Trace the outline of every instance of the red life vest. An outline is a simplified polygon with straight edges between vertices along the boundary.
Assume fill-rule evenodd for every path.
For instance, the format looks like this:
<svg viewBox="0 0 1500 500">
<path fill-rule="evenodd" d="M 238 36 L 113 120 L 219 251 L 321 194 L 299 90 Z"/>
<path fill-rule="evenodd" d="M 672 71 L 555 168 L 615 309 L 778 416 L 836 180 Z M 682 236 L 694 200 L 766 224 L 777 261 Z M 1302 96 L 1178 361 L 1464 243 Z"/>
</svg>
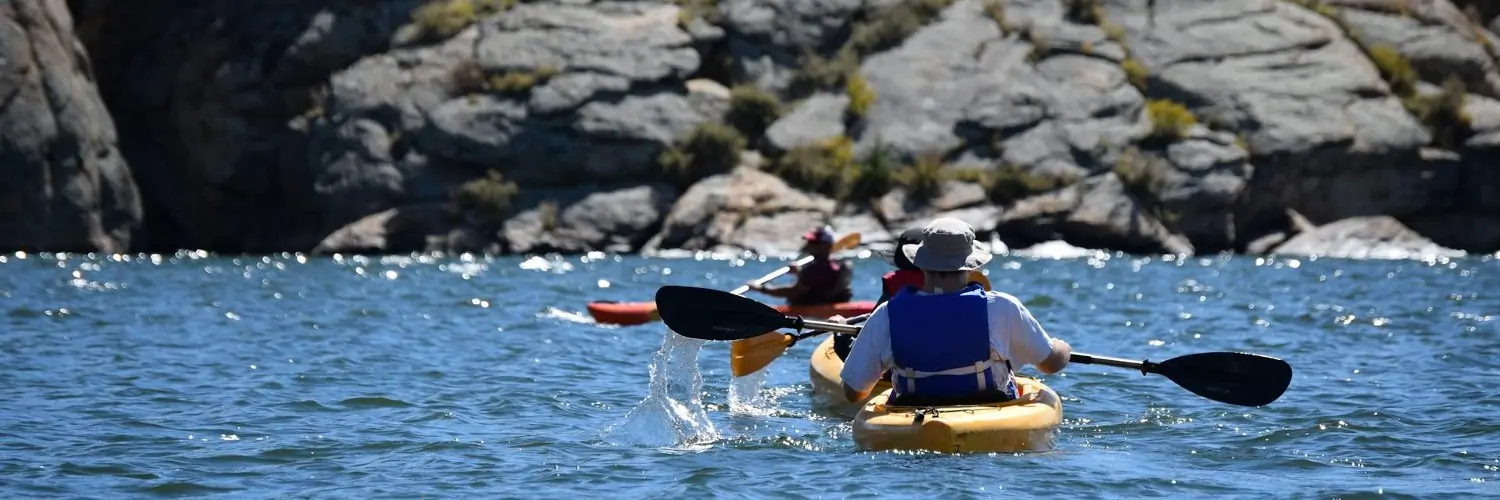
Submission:
<svg viewBox="0 0 1500 500">
<path fill-rule="evenodd" d="M 882 285 L 886 297 L 894 297 L 899 290 L 908 285 L 921 289 L 925 281 L 923 272 L 919 270 L 905 269 L 899 269 L 888 273 L 882 277 Z"/>
</svg>

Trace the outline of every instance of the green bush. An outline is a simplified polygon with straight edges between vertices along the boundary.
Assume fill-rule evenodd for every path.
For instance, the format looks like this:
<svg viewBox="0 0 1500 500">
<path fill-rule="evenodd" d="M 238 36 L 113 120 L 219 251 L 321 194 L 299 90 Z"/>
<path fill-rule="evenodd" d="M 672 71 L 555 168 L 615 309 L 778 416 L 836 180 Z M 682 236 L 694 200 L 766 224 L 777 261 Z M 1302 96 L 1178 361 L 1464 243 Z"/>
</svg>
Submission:
<svg viewBox="0 0 1500 500">
<path fill-rule="evenodd" d="M 1129 83 L 1144 93 L 1147 89 L 1149 81 L 1149 71 L 1140 61 L 1132 57 L 1124 59 L 1120 65 L 1121 69 L 1125 72 Z"/>
<path fill-rule="evenodd" d="M 1196 116 L 1183 105 L 1169 100 L 1160 99 L 1147 101 L 1147 111 L 1152 123 L 1152 130 L 1148 139 L 1165 143 L 1174 142 L 1183 138 L 1197 122 Z"/>
<path fill-rule="evenodd" d="M 945 163 L 939 155 L 931 154 L 919 156 L 915 163 L 900 172 L 898 179 L 901 185 L 905 187 L 910 198 L 920 202 L 926 202 L 936 198 L 942 194 L 945 181 L 949 179 Z"/>
<path fill-rule="evenodd" d="M 1028 167 L 1011 164 L 1004 164 L 985 175 L 981 184 L 985 186 L 991 200 L 997 203 L 1005 204 L 1038 194 L 1055 190 L 1077 182 L 1077 178 L 1053 178 L 1036 174 Z"/>
<path fill-rule="evenodd" d="M 489 170 L 486 176 L 463 183 L 453 194 L 452 200 L 459 211 L 472 214 L 485 223 L 498 223 L 503 221 L 508 214 L 513 198 L 518 194 L 519 190 L 516 184 L 505 180 L 502 174 L 494 170 Z"/>
<path fill-rule="evenodd" d="M 1160 160 L 1134 148 L 1127 148 L 1118 155 L 1113 171 L 1129 191 L 1142 199 L 1155 199 L 1156 195 L 1165 190 L 1166 170 L 1173 167 L 1163 164 Z"/>
<path fill-rule="evenodd" d="M 725 120 L 751 141 L 758 141 L 764 134 L 765 130 L 784 114 L 784 106 L 775 96 L 753 85 L 743 84 L 734 87 L 731 91 L 730 106 Z"/>
<path fill-rule="evenodd" d="M 877 95 L 863 76 L 856 72 L 849 75 L 846 80 L 845 91 L 849 100 L 846 111 L 846 115 L 852 118 L 863 118 L 876 99 Z"/>
<path fill-rule="evenodd" d="M 487 77 L 483 69 L 475 60 L 467 59 L 458 62 L 450 71 L 450 90 L 457 95 L 466 95 L 485 91 L 488 85 Z"/>
<path fill-rule="evenodd" d="M 814 144 L 792 148 L 777 160 L 774 173 L 791 185 L 800 189 L 816 192 L 840 198 L 849 177 L 848 171 L 855 167 L 853 151 L 853 142 L 847 137 L 841 135 L 826 139 Z"/>
<path fill-rule="evenodd" d="M 737 166 L 740 160 L 740 155 L 746 144 L 744 137 L 734 128 L 724 124 L 713 122 L 704 122 L 698 126 L 684 139 L 675 146 L 664 151 L 659 156 L 658 161 L 665 173 L 687 185 L 708 176 L 728 172 Z"/>
<path fill-rule="evenodd" d="M 490 76 L 488 80 L 489 90 L 501 93 L 524 93 L 528 92 L 537 85 L 544 84 L 557 74 L 557 70 L 549 66 L 544 66 L 532 71 L 518 71 L 506 72 Z"/>
<path fill-rule="evenodd" d="M 1006 16 L 1004 0 L 984 0 L 983 7 L 988 16 L 997 24 L 1003 32 L 1011 31 L 1011 27 L 1007 21 Z"/>
<path fill-rule="evenodd" d="M 1403 100 L 1404 106 L 1419 120 L 1431 131 L 1434 146 L 1449 149 L 1457 149 L 1473 135 L 1471 118 L 1464 110 L 1467 94 L 1465 86 L 1458 76 L 1450 75 L 1445 81 L 1440 92 L 1433 95 L 1414 96 Z"/>
<path fill-rule="evenodd" d="M 437 39 L 445 39 L 455 35 L 484 16 L 508 10 L 516 4 L 516 0 L 434 0 L 423 5 L 412 11 L 412 21 L 422 32 L 424 37 Z"/>
<path fill-rule="evenodd" d="M 534 86 L 543 84 L 559 72 L 552 66 L 543 66 L 531 71 L 514 71 L 495 73 L 486 71 L 475 61 L 471 59 L 460 61 L 450 71 L 450 87 L 455 94 L 464 95 L 487 92 L 510 93 L 528 93 Z"/>
<path fill-rule="evenodd" d="M 1105 34 L 1107 38 L 1119 44 L 1129 50 L 1129 44 L 1126 38 L 1126 32 L 1124 28 L 1109 22 L 1107 20 L 1099 22 L 1099 26 Z"/>
<path fill-rule="evenodd" d="M 805 94 L 818 89 L 835 88 L 844 84 L 847 76 L 856 72 L 859 67 L 859 57 L 850 50 L 840 50 L 832 57 L 826 58 L 813 53 L 804 54 L 792 79 L 791 85 L 794 93 L 799 94 Z"/>
<path fill-rule="evenodd" d="M 890 191 L 896 182 L 896 173 L 902 166 L 901 158 L 894 148 L 878 142 L 862 157 L 857 161 L 854 167 L 846 170 L 840 191 L 840 199 L 847 201 L 866 201 L 881 197 Z"/>
<path fill-rule="evenodd" d="M 1401 97 L 1408 97 L 1414 94 L 1419 77 L 1416 71 L 1411 65 L 1409 60 L 1396 49 L 1385 45 L 1373 45 L 1368 48 L 1368 55 L 1383 77 L 1389 84 L 1394 94 Z"/>
</svg>

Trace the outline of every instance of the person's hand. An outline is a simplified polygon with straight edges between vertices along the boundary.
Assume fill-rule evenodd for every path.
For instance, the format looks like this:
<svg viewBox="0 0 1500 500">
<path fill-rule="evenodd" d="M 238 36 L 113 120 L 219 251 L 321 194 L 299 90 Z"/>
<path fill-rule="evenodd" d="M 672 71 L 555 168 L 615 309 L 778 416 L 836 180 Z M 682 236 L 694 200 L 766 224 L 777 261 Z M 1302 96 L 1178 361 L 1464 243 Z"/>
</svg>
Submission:
<svg viewBox="0 0 1500 500">
<path fill-rule="evenodd" d="M 797 273 L 800 268 L 797 264 L 793 263 L 795 264 L 790 264 L 786 267 L 788 268 L 790 273 Z"/>
<path fill-rule="evenodd" d="M 848 324 L 848 319 L 841 315 L 835 315 L 830 317 L 825 321 L 829 322 L 843 324 Z"/>
<path fill-rule="evenodd" d="M 748 290 L 753 291 L 762 292 L 762 285 L 752 281 L 753 282 L 747 282 L 745 286 L 746 286 Z"/>
</svg>

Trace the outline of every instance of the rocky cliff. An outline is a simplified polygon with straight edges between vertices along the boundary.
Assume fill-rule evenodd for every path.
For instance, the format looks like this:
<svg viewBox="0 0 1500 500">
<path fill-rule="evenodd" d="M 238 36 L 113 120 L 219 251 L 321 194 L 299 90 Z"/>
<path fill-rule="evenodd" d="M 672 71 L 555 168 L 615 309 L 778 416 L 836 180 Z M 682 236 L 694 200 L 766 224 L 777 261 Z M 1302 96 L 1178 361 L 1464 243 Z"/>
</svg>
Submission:
<svg viewBox="0 0 1500 500">
<path fill-rule="evenodd" d="M 17 0 L 0 5 L 0 46 L 7 67 L 0 144 L 4 172 L 0 248 L 34 250 L 407 251 L 571 252 L 727 247 L 787 251 L 806 227 L 827 222 L 876 242 L 938 214 L 959 217 L 1015 248 L 1050 241 L 1136 252 L 1276 251 L 1312 253 L 1360 238 L 1487 252 L 1500 248 L 1500 40 L 1491 3 L 1424 0 L 707 0 L 604 2 L 485 0 L 52 1 Z"/>
</svg>

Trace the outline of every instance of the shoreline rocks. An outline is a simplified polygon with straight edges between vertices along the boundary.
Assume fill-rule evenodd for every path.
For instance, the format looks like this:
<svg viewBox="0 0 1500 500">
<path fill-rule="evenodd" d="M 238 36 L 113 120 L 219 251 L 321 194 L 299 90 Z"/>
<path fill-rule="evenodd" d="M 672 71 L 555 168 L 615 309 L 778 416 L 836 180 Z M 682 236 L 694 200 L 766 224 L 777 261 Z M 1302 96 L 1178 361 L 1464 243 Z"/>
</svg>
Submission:
<svg viewBox="0 0 1500 500">
<path fill-rule="evenodd" d="M 932 216 L 957 216 L 1014 251 L 1052 242 L 1133 253 L 1240 253 L 1368 255 L 1494 253 L 1500 240 L 1500 38 L 1460 0 L 1377 1 L 1203 0 L 1188 8 L 1164 8 L 1146 0 L 789 0 L 704 3 L 447 0 L 318 0 L 264 10 L 231 4 L 144 0 L 127 8 L 105 0 L 21 0 L 0 6 L 0 40 L 5 63 L 21 68 L 0 79 L 0 89 L 15 97 L 1 109 L 0 158 L 13 180 L 0 189 L 0 250 L 125 252 L 200 249 L 230 253 L 463 251 L 501 253 L 742 249 L 772 253 L 796 250 L 798 235 L 815 224 L 860 231 L 872 249 Z M 467 188 L 490 206 L 482 218 L 455 200 Z"/>
</svg>

